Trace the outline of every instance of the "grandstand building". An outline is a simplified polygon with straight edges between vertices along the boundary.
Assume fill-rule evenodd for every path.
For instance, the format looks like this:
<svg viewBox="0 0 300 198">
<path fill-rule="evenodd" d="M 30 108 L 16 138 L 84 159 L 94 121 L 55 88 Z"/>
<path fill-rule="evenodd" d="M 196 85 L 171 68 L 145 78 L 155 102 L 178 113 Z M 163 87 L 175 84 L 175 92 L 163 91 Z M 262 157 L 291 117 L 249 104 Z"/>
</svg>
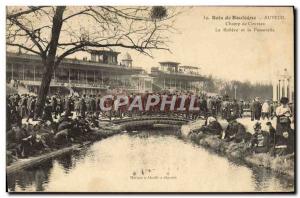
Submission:
<svg viewBox="0 0 300 198">
<path fill-rule="evenodd" d="M 144 70 L 140 67 L 133 67 L 131 57 L 127 52 L 120 63 L 118 61 L 119 52 L 104 50 L 94 50 L 90 51 L 91 59 L 83 58 L 83 60 L 73 59 L 64 59 L 54 73 L 51 81 L 49 94 L 55 93 L 68 94 L 71 92 L 76 92 L 80 94 L 97 94 L 109 89 L 124 89 L 131 92 L 142 93 L 146 91 L 152 91 L 152 78 L 146 75 Z M 8 83 L 12 80 L 17 81 L 30 91 L 37 93 L 40 85 L 43 73 L 43 67 L 41 59 L 39 56 L 20 53 L 7 52 L 6 74 Z"/>
<path fill-rule="evenodd" d="M 193 92 L 195 93 L 203 90 L 203 83 L 205 79 L 204 75 L 200 75 L 199 68 L 194 66 L 180 66 L 180 63 L 176 62 L 168 61 L 164 62 L 159 62 L 160 66 L 151 68 L 151 72 L 150 76 L 153 77 L 153 90 L 170 90 L 168 91 L 180 90 Z"/>
</svg>

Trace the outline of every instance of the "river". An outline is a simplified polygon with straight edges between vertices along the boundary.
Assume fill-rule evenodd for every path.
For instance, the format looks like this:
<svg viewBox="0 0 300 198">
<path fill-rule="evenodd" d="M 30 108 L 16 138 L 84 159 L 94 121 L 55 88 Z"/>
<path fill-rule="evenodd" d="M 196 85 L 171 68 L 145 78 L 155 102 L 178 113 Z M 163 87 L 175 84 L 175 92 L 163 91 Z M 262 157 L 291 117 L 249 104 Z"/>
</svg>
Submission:
<svg viewBox="0 0 300 198">
<path fill-rule="evenodd" d="M 142 191 L 171 191 L 182 192 L 186 191 L 209 192 L 224 192 L 228 191 L 241 192 L 266 191 L 293 191 L 294 185 L 292 181 L 274 174 L 269 171 L 262 168 L 254 169 L 231 161 L 226 158 L 210 152 L 203 148 L 190 142 L 184 141 L 174 136 L 158 134 L 155 130 L 132 135 L 128 134 L 121 134 L 96 142 L 85 148 L 49 161 L 36 167 L 24 170 L 7 178 L 7 184 L 9 191 L 69 191 L 74 192 L 81 191 L 85 192 L 108 191 L 133 191 L 137 192 Z"/>
</svg>

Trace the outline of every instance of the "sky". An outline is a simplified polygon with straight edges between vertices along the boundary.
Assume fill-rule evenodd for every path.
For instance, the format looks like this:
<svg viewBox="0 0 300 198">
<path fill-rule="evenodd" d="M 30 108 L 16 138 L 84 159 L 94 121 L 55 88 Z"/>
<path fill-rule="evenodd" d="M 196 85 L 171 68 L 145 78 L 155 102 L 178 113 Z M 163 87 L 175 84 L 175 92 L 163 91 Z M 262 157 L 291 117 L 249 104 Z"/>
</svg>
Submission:
<svg viewBox="0 0 300 198">
<path fill-rule="evenodd" d="M 134 50 L 118 48 L 114 50 L 121 52 L 118 58 L 120 62 L 127 51 L 132 57 L 133 61 L 133 66 L 141 67 L 150 73 L 151 67 L 157 67 L 161 61 L 172 61 L 179 62 L 183 65 L 188 65 L 200 67 L 200 73 L 204 75 L 211 75 L 216 78 L 227 80 L 249 81 L 253 83 L 271 83 L 275 78 L 276 73 L 282 71 L 287 68 L 290 74 L 294 75 L 294 52 L 293 29 L 293 11 L 291 7 L 197 7 L 186 7 L 184 12 L 177 16 L 174 26 L 178 33 L 168 33 L 169 40 L 171 41 L 168 46 L 172 53 L 167 51 L 157 50 L 152 50 L 153 58 L 144 55 Z M 71 23 L 73 28 L 80 27 L 80 25 L 75 25 L 82 23 L 89 28 L 94 28 L 87 24 L 86 18 L 81 18 Z M 231 16 L 244 17 L 256 18 L 252 20 L 242 19 L 235 20 L 231 19 L 227 21 L 225 17 L 233 17 Z M 254 32 L 254 28 L 268 29 L 272 28 L 275 32 Z M 70 56 L 69 58 L 75 57 L 79 59 L 88 55 L 82 52 Z M 238 28 L 239 32 L 223 32 L 223 28 Z M 240 28 L 253 30 L 250 32 L 240 32 Z M 265 19 L 266 16 L 275 16 L 280 18 L 272 19 Z M 243 27 L 241 23 L 247 23 Z M 216 29 L 222 30 L 218 33 Z M 42 19 L 39 23 L 43 23 Z M 239 22 L 240 26 L 236 26 Z"/>
<path fill-rule="evenodd" d="M 169 60 L 179 62 L 183 65 L 193 65 L 201 68 L 201 73 L 207 75 L 211 74 L 215 77 L 230 80 L 235 80 L 267 83 L 272 81 L 277 71 L 282 71 L 286 67 L 291 75 L 293 72 L 294 62 L 293 45 L 293 18 L 291 8 L 246 8 L 237 7 L 233 8 L 209 7 L 195 7 L 180 15 L 174 27 L 182 33 L 168 36 L 172 42 L 169 47 L 173 54 L 165 51 L 157 51 L 153 52 L 154 58 L 147 57 L 132 50 L 121 50 L 121 52 L 129 51 L 134 61 L 132 65 L 144 67 L 149 72 L 151 67 L 158 66 L 158 62 Z M 254 22 L 266 23 L 265 28 L 273 28 L 276 32 L 215 32 L 215 27 L 225 27 L 225 20 L 204 20 L 203 16 L 253 16 L 257 17 Z M 284 16 L 284 20 L 263 20 L 263 16 Z M 231 22 L 243 22 L 239 20 Z M 253 28 L 259 26 L 250 26 Z M 120 58 L 123 58 L 121 53 Z"/>
</svg>

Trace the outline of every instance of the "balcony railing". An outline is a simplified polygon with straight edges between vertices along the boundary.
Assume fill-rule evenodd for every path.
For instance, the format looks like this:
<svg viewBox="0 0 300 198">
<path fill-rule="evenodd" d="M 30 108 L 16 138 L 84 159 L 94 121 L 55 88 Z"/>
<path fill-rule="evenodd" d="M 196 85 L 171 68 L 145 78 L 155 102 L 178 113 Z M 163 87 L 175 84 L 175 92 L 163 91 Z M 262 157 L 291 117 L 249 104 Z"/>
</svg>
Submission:
<svg viewBox="0 0 300 198">
<path fill-rule="evenodd" d="M 85 88 L 93 88 L 98 89 L 96 88 L 106 89 L 107 87 L 108 86 L 104 84 L 92 83 L 79 82 L 73 83 L 75 82 L 71 82 L 69 83 L 65 82 L 51 81 L 50 86 L 53 87 L 68 87 Z M 33 86 L 39 86 L 41 85 L 41 81 L 25 80 L 20 82 L 24 83 L 22 84 Z"/>
<path fill-rule="evenodd" d="M 90 66 L 97 66 L 111 68 L 115 68 L 129 70 L 144 70 L 140 67 L 126 67 L 121 65 L 117 65 L 107 64 L 97 62 L 81 60 L 66 58 L 64 60 L 63 58 L 62 64 L 76 64 Z M 36 55 L 26 54 L 20 54 L 9 52 L 7 52 L 6 55 L 7 57 L 16 58 L 23 58 L 27 60 L 30 60 L 41 61 L 41 59 L 40 57 Z"/>
<path fill-rule="evenodd" d="M 181 76 L 185 76 L 198 77 L 204 77 L 204 76 L 197 73 L 188 73 L 177 71 L 178 72 L 174 71 L 169 71 L 155 70 L 157 71 L 152 71 L 153 74 L 160 74 L 158 73 L 164 74 L 168 74 Z"/>
</svg>

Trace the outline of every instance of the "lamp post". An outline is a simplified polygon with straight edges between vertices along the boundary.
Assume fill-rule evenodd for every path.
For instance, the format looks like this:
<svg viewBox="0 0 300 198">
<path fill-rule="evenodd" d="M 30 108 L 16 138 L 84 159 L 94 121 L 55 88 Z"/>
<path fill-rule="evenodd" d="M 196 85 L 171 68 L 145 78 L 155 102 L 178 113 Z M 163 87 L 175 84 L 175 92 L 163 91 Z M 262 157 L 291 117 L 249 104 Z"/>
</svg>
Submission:
<svg viewBox="0 0 300 198">
<path fill-rule="evenodd" d="M 236 98 L 236 93 L 237 85 L 234 85 L 235 95 L 235 100 Z"/>
</svg>

